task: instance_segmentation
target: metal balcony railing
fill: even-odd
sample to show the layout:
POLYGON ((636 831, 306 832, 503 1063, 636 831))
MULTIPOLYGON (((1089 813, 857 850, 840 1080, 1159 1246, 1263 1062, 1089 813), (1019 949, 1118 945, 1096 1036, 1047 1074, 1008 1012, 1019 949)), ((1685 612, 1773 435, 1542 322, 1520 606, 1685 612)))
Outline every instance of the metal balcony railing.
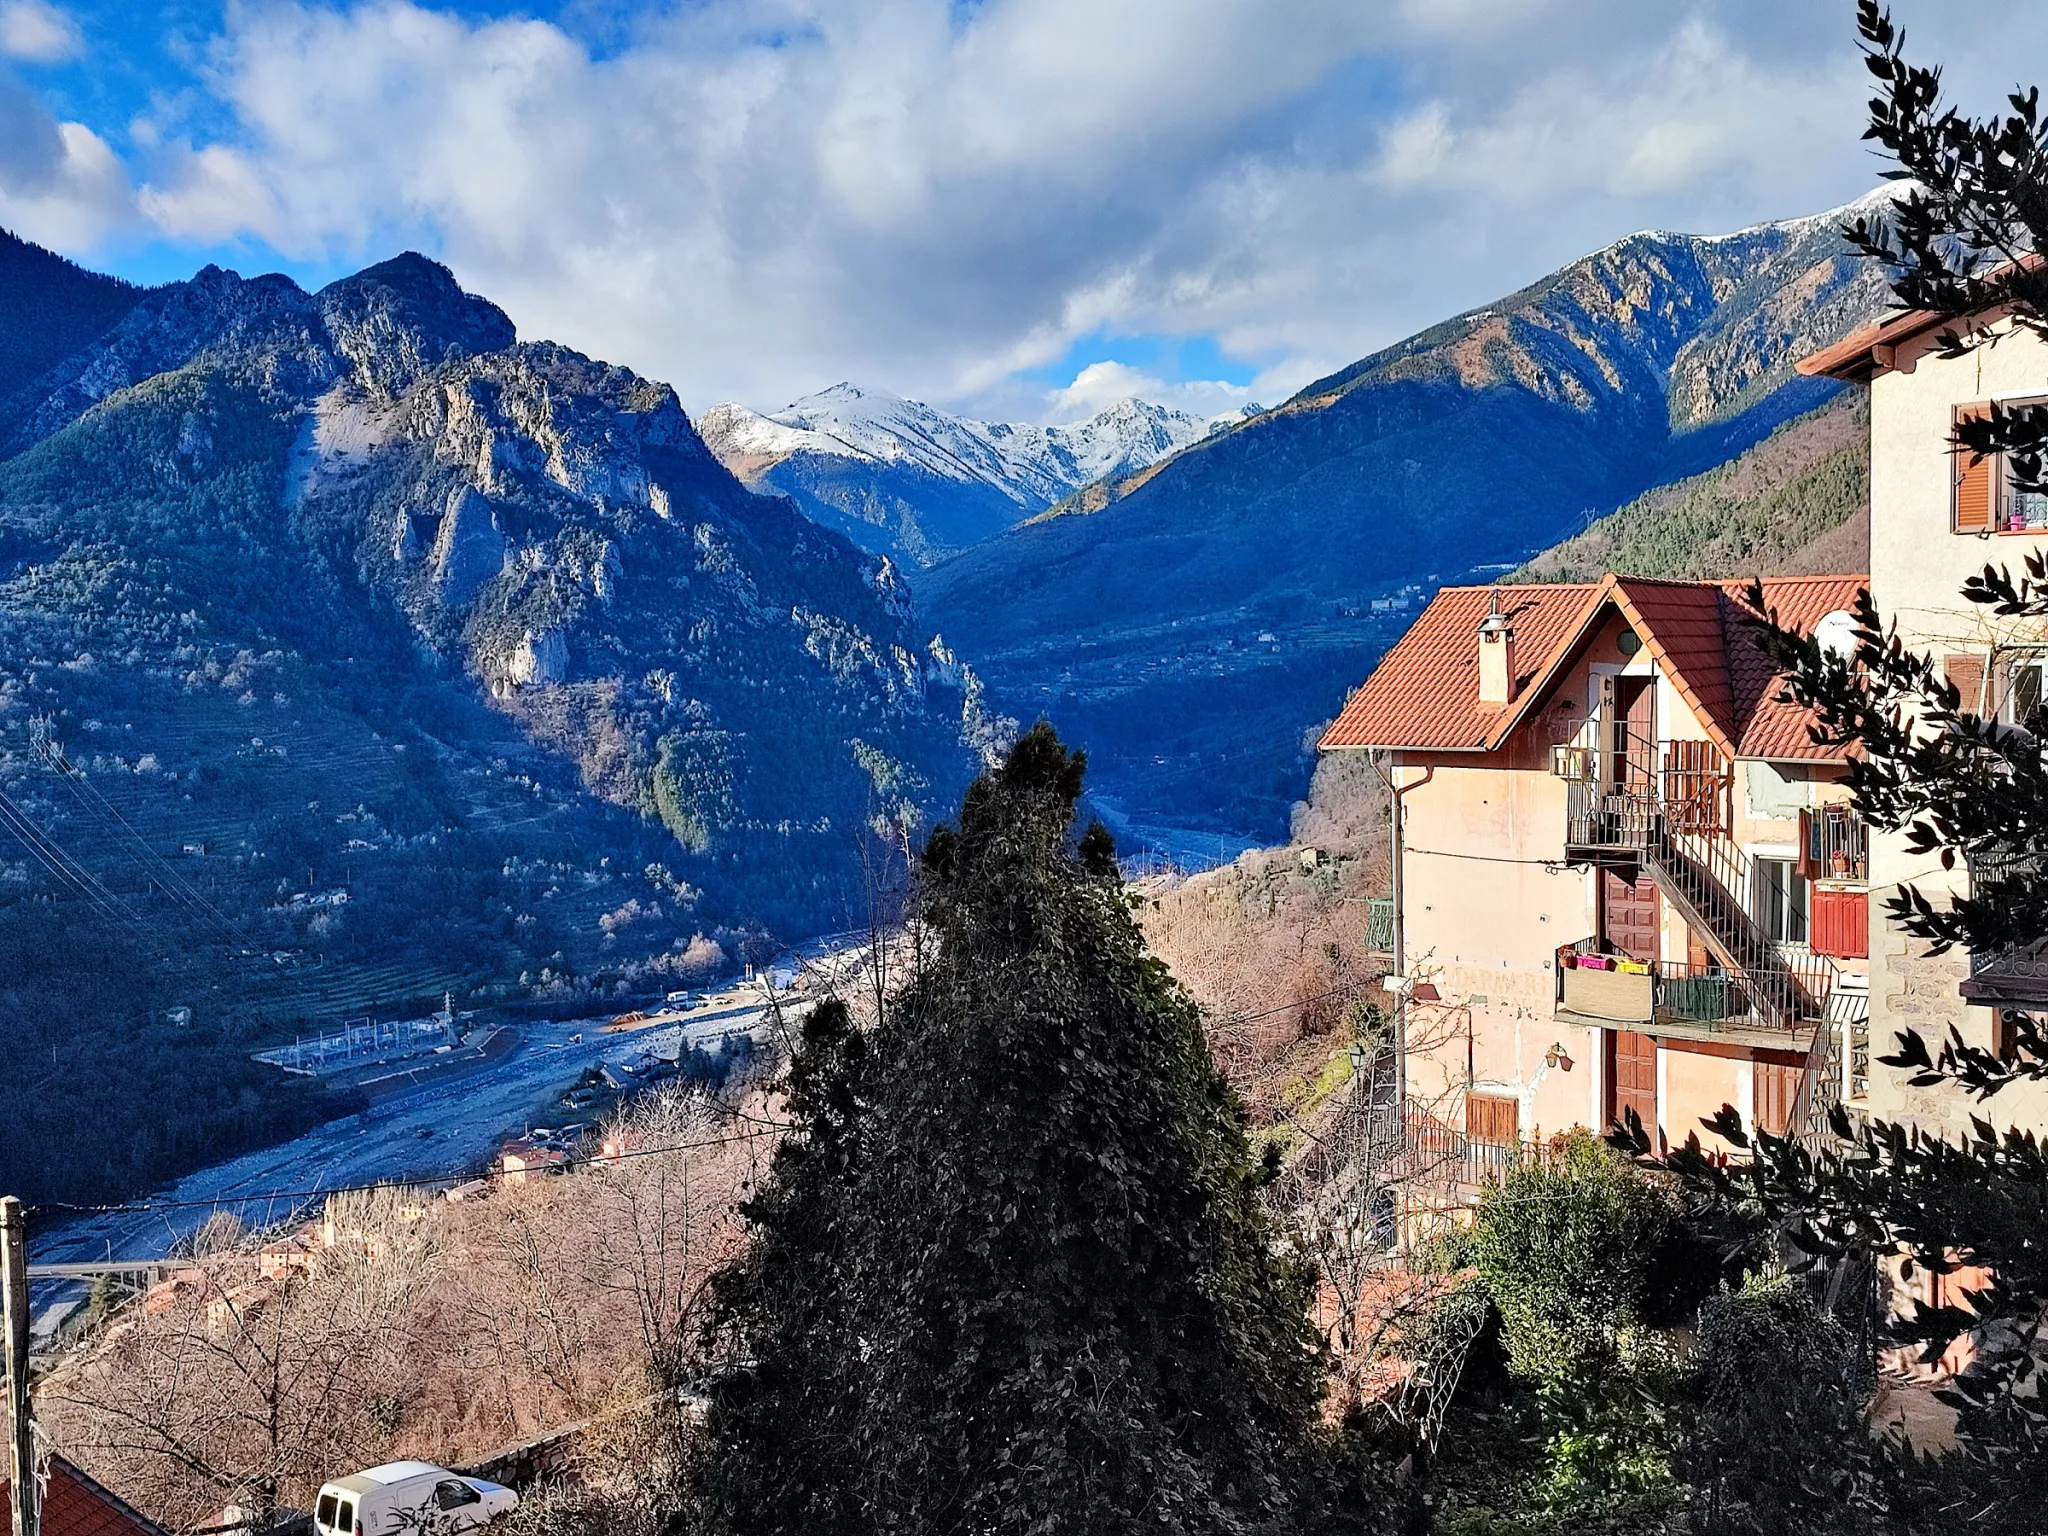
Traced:
POLYGON ((1411 1109, 1406 1116, 1404 1159, 1396 1174, 1404 1180, 1423 1185, 1478 1187, 1497 1182, 1521 1167, 1533 1165, 1543 1159, 1543 1149, 1528 1141, 1509 1146, 1477 1140, 1453 1126, 1411 1109))
POLYGON ((1868 882, 1868 825, 1847 806, 1823 806, 1806 816, 1806 861, 1811 879, 1868 882))
MULTIPOLYGON (((1780 1018, 1766 1005, 1770 996, 1754 978, 1716 964, 1697 965, 1681 962, 1637 962, 1590 937, 1558 949, 1554 983, 1556 1007, 1574 1014, 1618 1023, 1726 1025, 1760 1029, 1782 1027, 1780 1018)), ((1833 968, 1824 957, 1786 956, 1786 963, 1801 991, 1823 1003, 1833 984, 1833 968)))

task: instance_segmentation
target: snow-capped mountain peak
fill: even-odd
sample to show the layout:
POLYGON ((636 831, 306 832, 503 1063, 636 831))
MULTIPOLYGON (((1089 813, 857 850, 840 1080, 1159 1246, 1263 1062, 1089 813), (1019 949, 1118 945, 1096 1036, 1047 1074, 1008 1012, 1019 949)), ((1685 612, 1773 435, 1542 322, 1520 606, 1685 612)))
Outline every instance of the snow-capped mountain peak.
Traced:
MULTIPOLYGON (((954 415, 892 393, 841 382, 766 415, 732 403, 715 406, 699 422, 700 432, 726 462, 809 453, 912 465, 945 479, 988 483, 1034 512, 1106 474, 1131 472, 1205 435, 1212 424, 1198 417, 1133 398, 1115 402, 1085 422, 1063 426, 984 422, 954 415)), ((749 463, 744 472, 759 476, 763 467, 749 463)))
MULTIPOLYGON (((822 481, 832 481, 829 522, 838 527, 849 514, 867 522, 900 520, 900 509, 956 501, 961 491, 973 491, 985 505, 1010 509, 991 521, 990 532, 1035 514, 1095 480, 1132 473, 1204 436, 1217 424, 1136 398, 1117 401, 1081 423, 1056 426, 981 421, 954 415, 889 392, 840 382, 767 415, 730 402, 711 407, 696 424, 705 441, 730 470, 758 489, 785 491, 811 511, 822 481), (861 465, 876 485, 849 498, 849 476, 859 477, 861 465), (855 500, 887 505, 881 514, 855 507, 855 500)), ((921 553, 914 537, 907 546, 924 559, 959 545, 956 539, 941 540, 921 553)))

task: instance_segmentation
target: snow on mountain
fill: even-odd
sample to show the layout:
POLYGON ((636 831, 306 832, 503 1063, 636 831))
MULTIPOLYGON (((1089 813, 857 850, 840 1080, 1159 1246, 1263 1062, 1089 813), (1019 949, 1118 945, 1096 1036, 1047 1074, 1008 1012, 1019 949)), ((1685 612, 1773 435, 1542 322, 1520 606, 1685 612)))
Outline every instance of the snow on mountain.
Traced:
POLYGON ((1118 402, 1088 420, 1071 426, 987 423, 950 414, 888 392, 840 383, 767 415, 730 402, 712 407, 699 421, 699 429, 716 454, 745 478, 758 479, 773 464, 803 452, 915 468, 947 481, 979 481, 999 489, 1028 514, 1043 509, 1075 489, 1105 475, 1131 472, 1207 434, 1211 424, 1190 414, 1133 399, 1118 402))
POLYGON ((845 533, 865 548, 924 566, 1010 527, 1098 480, 1130 474, 1205 436, 1216 423, 1136 399, 1120 401, 1080 424, 1057 426, 984 422, 953 415, 891 393, 841 383, 766 415, 731 402, 713 406, 696 423, 703 440, 726 466, 754 490, 787 494, 812 518, 845 533))

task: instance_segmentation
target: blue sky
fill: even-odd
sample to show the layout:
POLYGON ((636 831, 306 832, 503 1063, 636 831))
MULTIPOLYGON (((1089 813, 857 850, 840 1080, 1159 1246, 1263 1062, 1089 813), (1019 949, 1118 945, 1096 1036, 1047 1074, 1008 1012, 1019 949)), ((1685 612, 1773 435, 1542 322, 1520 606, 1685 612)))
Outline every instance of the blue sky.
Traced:
MULTIPOLYGON (((1879 168, 1858 140, 1864 89, 1846 0, 576 0, 536 5, 435 5, 426 0, 0 0, 0 226, 141 282, 180 278, 208 260, 318 283, 407 247, 428 251, 509 311, 525 335, 550 337, 674 382, 693 411, 726 397, 768 409, 842 378, 997 417, 1067 420, 1130 392, 1204 412, 1281 399, 1311 379, 1640 227, 1719 231, 1836 206, 1872 186, 1879 168)), ((1963 95, 1993 105, 2014 59, 2048 61, 2048 6, 1903 0, 1894 9, 1963 95)))

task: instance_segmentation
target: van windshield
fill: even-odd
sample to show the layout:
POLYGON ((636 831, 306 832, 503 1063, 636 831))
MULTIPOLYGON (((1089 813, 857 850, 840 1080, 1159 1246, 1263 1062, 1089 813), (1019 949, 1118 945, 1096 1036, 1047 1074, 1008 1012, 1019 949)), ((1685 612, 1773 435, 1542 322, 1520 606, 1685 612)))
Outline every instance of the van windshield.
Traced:
POLYGON ((322 1494, 319 1499, 316 1507, 315 1522, 320 1528, 331 1531, 335 1529, 335 1521, 337 1501, 333 1494, 322 1494))

